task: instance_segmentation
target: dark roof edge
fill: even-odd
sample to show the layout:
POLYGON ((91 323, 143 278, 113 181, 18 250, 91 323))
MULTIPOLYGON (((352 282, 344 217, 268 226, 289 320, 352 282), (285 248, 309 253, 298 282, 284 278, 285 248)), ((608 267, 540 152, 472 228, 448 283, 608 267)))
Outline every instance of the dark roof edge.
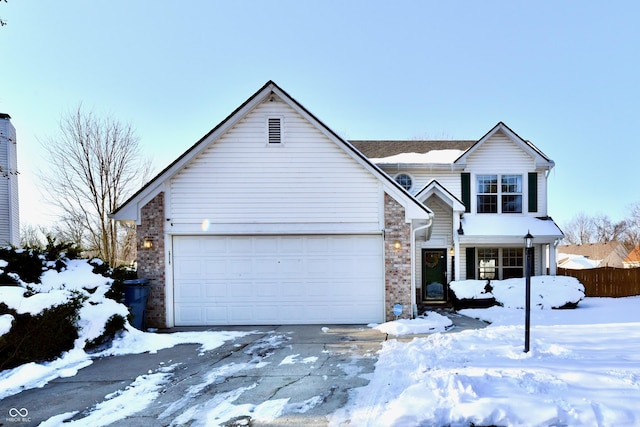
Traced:
POLYGON ((424 210, 428 215, 433 215, 432 211, 421 203, 398 183, 371 161, 351 144, 326 125, 312 113, 273 81, 269 80, 265 84, 224 119, 160 172, 146 184, 132 195, 115 210, 108 215, 111 216, 116 215, 119 211, 156 182, 158 179, 200 145, 203 141, 233 118, 241 110, 250 103, 269 86, 273 86, 283 94, 293 103, 299 108, 307 114, 334 137, 340 141, 350 150, 375 170, 385 179, 402 192, 411 200, 424 210))
POLYGON ((500 121, 479 139, 466 151, 459 156, 454 162, 455 163, 463 157, 470 151, 475 147, 489 135, 495 132, 497 128, 502 127, 506 129, 534 151, 539 155, 546 161, 553 164, 554 162, 547 156, 537 147, 529 141, 522 138, 519 134, 514 131, 507 125, 504 122, 500 121))
POLYGON ((463 205, 464 207, 464 203, 459 199, 445 187, 441 184, 437 180, 433 179, 424 187, 417 193, 416 194, 416 198, 422 193, 426 191, 431 187, 437 187, 439 188, 451 197, 451 199, 456 201, 463 205))
POLYGON ((208 132, 161 171, 157 175, 120 205, 117 209, 110 213, 110 215, 115 215, 125 206, 150 186, 165 173, 195 149, 200 143, 230 120, 231 118, 256 97, 267 87, 271 84, 275 85, 275 83, 270 80, 239 106, 216 126, 208 132))
POLYGON ((0 113, 0 118, 5 119, 11 119, 11 116, 9 114, 5 113, 0 113))

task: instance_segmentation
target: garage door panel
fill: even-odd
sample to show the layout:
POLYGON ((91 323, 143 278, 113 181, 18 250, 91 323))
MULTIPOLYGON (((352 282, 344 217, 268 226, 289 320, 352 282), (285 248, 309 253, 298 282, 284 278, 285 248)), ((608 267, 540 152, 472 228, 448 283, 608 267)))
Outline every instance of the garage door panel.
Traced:
POLYGON ((384 293, 382 239, 380 235, 347 235, 339 236, 174 236, 174 309, 176 325, 272 324, 301 323, 365 323, 382 321, 384 314, 384 293))
POLYGON ((191 300, 196 301, 201 300, 204 296, 203 290, 203 286, 199 283, 192 283, 185 281, 180 287, 177 291, 176 296, 181 300, 186 301, 191 300))

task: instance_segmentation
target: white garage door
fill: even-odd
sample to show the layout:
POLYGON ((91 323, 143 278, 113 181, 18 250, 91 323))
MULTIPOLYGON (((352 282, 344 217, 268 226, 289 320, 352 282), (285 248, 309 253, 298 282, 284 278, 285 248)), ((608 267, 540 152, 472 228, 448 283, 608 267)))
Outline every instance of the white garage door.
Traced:
POLYGON ((173 236, 174 295, 175 324, 179 326, 196 325, 230 325, 344 323, 383 322, 384 310, 384 293, 382 239, 380 235, 346 235, 314 236, 173 236))

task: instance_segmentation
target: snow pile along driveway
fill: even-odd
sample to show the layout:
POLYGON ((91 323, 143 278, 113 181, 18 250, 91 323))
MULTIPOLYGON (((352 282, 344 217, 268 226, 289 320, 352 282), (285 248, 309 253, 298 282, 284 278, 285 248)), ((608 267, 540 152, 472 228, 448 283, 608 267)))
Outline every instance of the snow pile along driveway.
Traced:
MULTIPOLYGON (((427 338, 415 339, 408 343, 392 340, 384 344, 373 377, 368 385, 355 391, 352 400, 331 418, 331 425, 394 426, 425 425, 516 425, 537 426, 560 425, 572 426, 599 425, 617 426, 640 425, 640 316, 637 309, 640 297, 619 299, 602 299, 588 298, 575 310, 538 310, 533 319, 531 352, 524 354, 523 347, 522 311, 493 306, 491 312, 505 311, 500 317, 502 325, 452 334, 435 334, 427 338), (553 314, 547 321, 543 313, 553 314)), ((478 314, 486 310, 466 310, 478 314)))

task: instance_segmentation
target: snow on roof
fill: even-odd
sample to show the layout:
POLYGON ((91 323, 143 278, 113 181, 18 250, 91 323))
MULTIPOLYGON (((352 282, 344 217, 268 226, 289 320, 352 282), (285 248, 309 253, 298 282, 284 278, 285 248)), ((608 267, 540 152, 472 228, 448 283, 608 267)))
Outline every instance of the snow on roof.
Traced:
POLYGON ((570 254, 561 254, 562 258, 558 262, 558 267, 569 269, 589 269, 598 267, 602 260, 593 260, 586 257, 582 255, 570 254))
POLYGON ((413 164, 417 164, 421 163, 428 164, 447 164, 452 163, 465 151, 454 149, 446 149, 444 150, 433 150, 426 153, 418 153, 414 152, 406 153, 402 153, 391 156, 379 158, 371 158, 370 160, 375 163, 390 163, 413 164))
POLYGON ((559 228, 551 218, 542 219, 535 217, 514 215, 516 216, 506 215, 477 214, 464 216, 461 221, 462 226, 465 236, 502 236, 506 237, 519 236, 525 236, 529 231, 534 237, 534 243, 536 237, 555 237, 560 238, 564 236, 559 228))

